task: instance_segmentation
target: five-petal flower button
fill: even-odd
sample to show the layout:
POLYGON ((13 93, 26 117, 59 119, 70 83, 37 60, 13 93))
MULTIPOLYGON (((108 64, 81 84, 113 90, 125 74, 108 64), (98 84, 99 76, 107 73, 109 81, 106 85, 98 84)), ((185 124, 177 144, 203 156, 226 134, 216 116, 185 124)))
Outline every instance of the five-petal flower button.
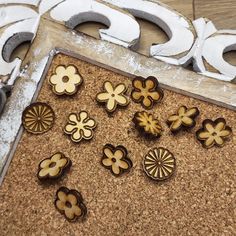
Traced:
POLYGON ((160 102, 162 99, 164 95, 163 91, 162 90, 159 86, 158 80, 155 77, 151 76, 147 77, 149 78, 137 77, 135 78, 132 83, 133 87, 133 90, 131 94, 131 98, 132 98, 134 102, 139 103, 146 109, 152 109, 155 103, 160 102))
POLYGON ((101 162, 104 167, 110 170, 113 175, 118 176, 127 171, 132 167, 132 161, 127 157, 128 153, 126 148, 124 146, 120 145, 116 147, 110 144, 106 144, 103 149, 103 155, 102 160, 101 162))
POLYGON ((175 114, 171 115, 167 120, 167 123, 172 133, 176 133, 182 129, 189 129, 193 128, 196 124, 195 119, 199 114, 200 113, 197 107, 188 108, 185 106, 180 106, 175 114))
POLYGON ((38 175, 38 179, 42 181, 50 179, 57 179, 62 176, 65 172, 67 170, 70 168, 72 163, 70 159, 66 157, 63 153, 59 152, 57 153, 56 153, 49 158, 47 158, 41 161, 39 165, 38 172, 37 177, 38 175))
POLYGON ((74 65, 70 65, 66 67, 61 65, 56 68, 55 74, 52 75, 49 79, 49 83, 52 85, 53 91, 55 94, 60 95, 66 94, 67 95, 72 95, 76 93, 77 91, 77 87, 81 84, 83 80, 77 69, 74 65))
POLYGON ((232 129, 228 126, 227 127, 226 122, 224 118, 219 118, 214 121, 207 119, 203 121, 203 128, 199 129, 196 133, 197 138, 201 143, 204 148, 210 148, 214 146, 215 145, 219 147, 220 147, 224 146, 225 142, 225 140, 229 138, 230 137, 232 133, 232 129))
POLYGON ((87 209, 84 203, 83 204, 83 199, 81 195, 78 191, 73 189, 69 189, 65 187, 61 187, 57 190, 56 194, 56 198, 54 203, 57 210, 63 215, 64 215, 67 220, 71 222, 74 222, 80 219, 83 220, 87 213, 87 209))
POLYGON ((81 111, 78 115, 74 113, 70 114, 68 118, 68 122, 64 129, 64 132, 69 135, 70 135, 72 141, 79 143, 82 139, 88 140, 92 139, 93 135, 93 130, 96 126, 96 121, 88 116, 88 113, 85 111, 81 111))
POLYGON ((130 103, 129 102, 128 98, 124 95, 127 90, 127 87, 123 84, 121 83, 114 87, 111 82, 107 81, 104 84, 104 90, 106 91, 97 94, 96 98, 99 103, 106 103, 106 108, 107 112, 111 113, 115 111, 118 105, 125 107, 126 106, 130 103))

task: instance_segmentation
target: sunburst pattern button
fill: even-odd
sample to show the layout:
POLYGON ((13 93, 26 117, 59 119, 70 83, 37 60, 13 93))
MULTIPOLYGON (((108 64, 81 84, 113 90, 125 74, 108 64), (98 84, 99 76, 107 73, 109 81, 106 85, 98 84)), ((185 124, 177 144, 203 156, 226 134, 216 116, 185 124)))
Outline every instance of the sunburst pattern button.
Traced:
POLYGON ((53 110, 49 105, 45 103, 38 102, 32 104, 25 109, 22 115, 22 123, 25 129, 29 132, 35 134, 41 134, 46 132, 50 129, 51 129, 54 123, 55 117, 54 111, 53 110))
POLYGON ((152 178, 153 180, 160 181, 166 180, 170 178, 173 174, 175 170, 176 166, 176 161, 174 155, 168 150, 164 148, 160 147, 159 148, 155 148, 149 151, 147 155, 145 155, 143 163, 143 166, 144 170, 148 177, 152 178))

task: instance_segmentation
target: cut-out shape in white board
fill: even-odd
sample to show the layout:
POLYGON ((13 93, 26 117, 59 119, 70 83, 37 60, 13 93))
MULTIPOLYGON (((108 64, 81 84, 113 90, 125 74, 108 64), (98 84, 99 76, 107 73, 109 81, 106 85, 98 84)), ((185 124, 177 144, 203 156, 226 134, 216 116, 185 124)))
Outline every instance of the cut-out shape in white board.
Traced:
POLYGON ((37 12, 36 12, 30 8, 22 6, 9 6, 5 7, 0 7, 0 27, 2 27, 15 22, 30 18, 35 18, 38 16, 37 12))
POLYGON ((229 81, 233 80, 236 76, 236 67, 230 64, 224 60, 223 55, 226 52, 231 51, 236 49, 236 32, 231 30, 232 31, 217 31, 217 30, 212 22, 203 18, 201 18, 194 21, 193 24, 195 28, 197 34, 197 38, 192 48, 185 57, 179 59, 177 64, 186 66, 192 63, 195 71, 205 75, 211 77, 215 78, 219 80, 229 81), (204 64, 204 58, 208 64, 209 64, 218 71, 221 73, 211 72, 207 70, 204 64))
POLYGON ((2 35, 0 37, 0 52, 2 52, 0 55, 0 75, 10 75, 10 79, 8 82, 9 86, 13 84, 15 79, 18 75, 20 70, 20 68, 22 61, 18 58, 14 59, 11 63, 9 60, 11 54, 14 49, 24 41, 33 40, 36 34, 38 27, 40 19, 40 18, 36 17, 38 18, 27 19, 23 21, 18 22, 6 28, 2 35))
POLYGON ((193 46, 186 56, 185 56, 180 59, 179 59, 177 64, 187 66, 191 63, 193 64, 193 67, 196 72, 203 72, 205 71, 205 67, 203 63, 202 53, 205 40, 210 36, 215 33, 217 32, 217 30, 214 25, 211 21, 205 21, 205 19, 201 18, 199 19, 194 21, 193 24, 195 28, 197 34, 197 38, 193 46))
POLYGON ((194 41, 194 36, 191 30, 191 23, 187 21, 184 17, 176 12, 170 10, 156 3, 150 1, 140 0, 104 0, 104 1, 115 5, 121 8, 128 10, 133 16, 145 19, 157 25, 165 31, 168 36, 170 40, 167 43, 155 45, 150 48, 150 55, 154 57, 158 56, 159 58, 162 57, 175 56, 184 52, 188 51, 191 47, 194 41))
POLYGON ((224 34, 222 35, 217 35, 207 39, 204 44, 203 51, 203 56, 209 64, 215 68, 221 73, 226 76, 232 79, 236 78, 236 66, 234 66, 225 61, 224 57, 223 59, 223 54, 230 51, 236 50, 236 34, 234 35, 230 35, 224 34))
POLYGON ((90 21, 95 21, 100 22, 108 26, 108 29, 100 29, 99 32, 101 39, 121 45, 125 47, 135 47, 138 42, 140 35, 140 27, 136 20, 132 16, 127 13, 120 11, 98 1, 90 0, 66 0, 59 4, 52 10, 50 15, 53 19, 58 21, 65 22, 68 27, 73 29, 76 26, 82 23, 90 21))

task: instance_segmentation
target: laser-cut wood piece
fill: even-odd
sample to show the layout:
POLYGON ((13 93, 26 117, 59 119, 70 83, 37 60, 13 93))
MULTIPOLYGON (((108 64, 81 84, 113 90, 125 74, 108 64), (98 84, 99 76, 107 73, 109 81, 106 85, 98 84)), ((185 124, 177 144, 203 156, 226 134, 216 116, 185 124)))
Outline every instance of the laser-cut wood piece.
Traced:
POLYGON ((124 107, 128 105, 129 104, 129 100, 125 94, 128 88, 127 89, 126 85, 121 83, 115 86, 109 81, 106 81, 103 86, 104 88, 104 90, 103 91, 98 93, 96 97, 97 102, 106 104, 105 108, 108 113, 110 113, 114 112, 117 108, 119 106, 124 107))
POLYGON ((54 153, 51 157, 43 159, 39 164, 38 169, 37 176, 40 181, 47 182, 50 180, 56 180, 58 179, 66 173, 70 168, 72 164, 71 160, 62 153, 60 152, 54 153))
POLYGON ((174 156, 169 150, 165 148, 159 147, 160 148, 155 148, 151 150, 144 156, 143 165, 144 172, 145 172, 147 176, 153 180, 158 181, 162 181, 170 179, 174 173, 176 168, 176 161, 174 156))
POLYGON ((83 201, 82 195, 76 190, 72 189, 68 189, 67 187, 61 187, 57 190, 56 194, 56 198, 54 202, 55 207, 69 222, 73 222, 84 219, 87 213, 87 209, 83 201))
POLYGON ((116 147, 110 144, 106 144, 103 148, 103 156, 101 160, 101 164, 107 169, 115 176, 117 177, 122 175, 123 173, 127 172, 132 168, 133 164, 131 160, 128 156, 128 152, 126 148, 124 146, 120 145, 116 146, 116 147))
POLYGON ((175 113, 169 116, 166 122, 169 127, 171 132, 174 134, 175 134, 182 130, 188 130, 193 128, 196 124, 195 118, 200 114, 200 113, 197 107, 186 108, 188 107, 181 105, 175 113))
POLYGON ((202 128, 201 128, 196 132, 196 136, 198 140, 199 140, 203 147, 208 149, 213 147, 214 146, 223 147, 232 134, 232 128, 226 125, 226 120, 223 118, 219 118, 214 121, 209 119, 204 120, 202 124, 202 128))
POLYGON ((161 102, 164 96, 164 91, 160 88, 158 80, 154 76, 150 76, 146 78, 140 77, 136 77, 132 82, 133 89, 131 95, 132 100, 137 103, 140 103, 144 109, 152 109, 155 104, 161 102))
POLYGON ((92 118, 89 115, 86 111, 82 111, 77 114, 75 113, 71 113, 68 118, 66 126, 65 125, 64 130, 65 134, 69 135, 71 140, 76 143, 78 143, 82 140, 88 140, 92 139, 94 135, 94 131, 93 131, 97 125, 97 122, 92 118))
POLYGON ((26 130, 30 133, 35 134, 42 134, 50 130, 52 127, 54 123, 55 119, 55 114, 53 110, 49 105, 45 103, 38 102, 32 104, 25 109, 22 115, 22 123, 25 129, 26 130))
POLYGON ((149 138, 158 138, 162 135, 163 131, 163 129, 158 119, 151 114, 146 112, 147 111, 144 111, 140 112, 136 112, 134 115, 133 120, 132 120, 135 125, 135 126, 139 131, 140 133, 149 138))
POLYGON ((62 95, 66 94, 67 95, 73 95, 78 91, 78 87, 82 84, 83 80, 83 79, 78 70, 74 65, 70 65, 66 66, 62 65, 59 65, 56 69, 54 74, 49 78, 49 82, 52 87, 53 92, 58 95, 62 95))

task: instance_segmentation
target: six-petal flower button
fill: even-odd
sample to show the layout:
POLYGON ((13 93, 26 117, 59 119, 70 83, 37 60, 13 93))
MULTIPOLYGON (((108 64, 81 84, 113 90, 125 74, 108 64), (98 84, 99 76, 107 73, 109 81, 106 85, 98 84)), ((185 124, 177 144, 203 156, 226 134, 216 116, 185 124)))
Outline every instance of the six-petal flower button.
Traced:
POLYGON ((82 76, 79 73, 77 69, 74 65, 70 65, 66 67, 61 65, 56 68, 55 74, 54 74, 49 78, 49 82, 52 86, 53 90, 54 93, 58 95, 64 95, 64 94, 68 95, 72 95, 76 93, 77 91, 78 86, 83 82, 82 76))
POLYGON ((69 135, 70 135, 72 141, 76 142, 77 143, 81 141, 82 139, 89 140, 93 138, 93 130, 96 126, 96 122, 94 119, 90 118, 87 112, 85 111, 81 111, 78 115, 74 113, 70 114, 68 118, 68 122, 64 129, 64 132, 69 135))

